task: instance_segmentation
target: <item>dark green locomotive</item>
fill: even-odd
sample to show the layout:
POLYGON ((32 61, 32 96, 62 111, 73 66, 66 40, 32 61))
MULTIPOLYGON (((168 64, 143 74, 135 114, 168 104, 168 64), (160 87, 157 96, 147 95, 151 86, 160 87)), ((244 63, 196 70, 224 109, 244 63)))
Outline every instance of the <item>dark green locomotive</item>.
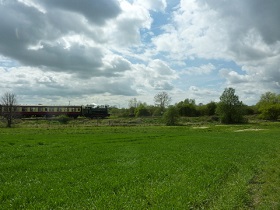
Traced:
POLYGON ((87 106, 82 106, 82 111, 81 115, 89 118, 105 118, 110 116, 110 114, 108 112, 108 106, 104 105, 85 105, 87 106))

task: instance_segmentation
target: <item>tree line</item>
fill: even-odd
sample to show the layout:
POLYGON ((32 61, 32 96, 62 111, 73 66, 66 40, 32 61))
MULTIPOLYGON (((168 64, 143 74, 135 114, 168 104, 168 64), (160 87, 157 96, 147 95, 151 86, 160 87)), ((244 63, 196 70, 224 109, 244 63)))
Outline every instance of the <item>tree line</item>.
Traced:
POLYGON ((238 96, 233 88, 230 87, 225 89, 221 96, 219 102, 212 101, 206 104, 197 104, 195 100, 188 98, 183 101, 178 102, 173 105, 170 105, 171 99, 167 92, 161 92, 155 95, 154 100, 154 105, 148 105, 147 103, 139 101, 136 98, 130 99, 128 108, 124 108, 120 109, 115 107, 110 108, 113 115, 121 117, 136 117, 159 116, 169 115, 169 119, 175 116, 182 117, 190 117, 211 116, 215 119, 219 120, 223 123, 229 124, 236 123, 242 123, 246 122, 245 115, 258 115, 262 119, 274 121, 278 120, 280 113, 280 94, 269 92, 262 94, 257 104, 255 105, 249 106, 240 101, 238 96))
MULTIPOLYGON (((215 119, 220 121, 225 124, 242 123, 246 122, 245 115, 257 115, 262 119, 274 121, 278 120, 280 113, 280 94, 269 92, 262 94, 257 104, 253 106, 249 106, 244 104, 235 93, 235 89, 230 87, 225 89, 220 97, 220 102, 214 102, 212 101, 206 104, 196 104, 195 99, 190 99, 188 98, 173 105, 170 105, 172 99, 167 92, 164 91, 159 93, 154 96, 154 105, 148 105, 147 103, 139 101, 135 98, 129 100, 128 108, 124 108, 110 107, 111 116, 122 117, 144 117, 153 116, 162 117, 167 125, 175 125, 180 117, 190 117, 211 116, 215 119)), ((1 98, 2 109, 7 110, 2 116, 7 121, 7 127, 11 127, 13 118, 13 111, 16 104, 16 94, 7 92, 1 98)))

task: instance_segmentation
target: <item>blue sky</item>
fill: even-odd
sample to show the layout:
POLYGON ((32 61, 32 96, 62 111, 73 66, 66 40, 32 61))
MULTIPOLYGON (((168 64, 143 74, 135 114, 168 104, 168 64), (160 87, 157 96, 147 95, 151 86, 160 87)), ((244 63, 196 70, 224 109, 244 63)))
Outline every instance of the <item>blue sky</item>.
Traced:
POLYGON ((218 101, 225 87, 234 87, 241 101, 249 105, 255 104, 263 93, 268 91, 280 93, 280 13, 280 2, 276 0, 246 0, 225 1, 215 0, 87 0, 77 2, 76 0, 10 0, 0 2, 0 89, 2 94, 8 91, 16 94, 20 104, 66 104, 70 103, 78 105, 92 103, 115 105, 126 107, 132 98, 154 105, 153 97, 158 93, 164 91, 171 95, 173 104, 188 98, 195 99, 197 103, 207 103, 211 101, 218 101))

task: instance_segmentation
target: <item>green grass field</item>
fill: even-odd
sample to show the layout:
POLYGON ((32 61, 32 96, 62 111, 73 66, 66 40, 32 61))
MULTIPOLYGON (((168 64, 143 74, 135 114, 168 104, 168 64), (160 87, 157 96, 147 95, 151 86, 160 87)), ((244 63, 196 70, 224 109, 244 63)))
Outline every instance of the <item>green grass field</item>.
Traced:
POLYGON ((114 127, 104 126, 94 127, 66 125, 26 126, 18 126, 12 129, 0 128, 0 209, 280 209, 280 172, 279 168, 280 156, 280 124, 260 124, 236 126, 215 126, 195 128, 190 126, 169 127, 157 126, 144 126, 114 127))

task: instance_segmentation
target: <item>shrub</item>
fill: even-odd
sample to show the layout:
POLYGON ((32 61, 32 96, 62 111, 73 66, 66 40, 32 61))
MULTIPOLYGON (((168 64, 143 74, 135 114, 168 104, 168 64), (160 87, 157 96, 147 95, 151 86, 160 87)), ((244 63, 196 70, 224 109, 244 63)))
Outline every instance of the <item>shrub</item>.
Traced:
POLYGON ((177 108, 173 106, 170 106, 166 111, 163 116, 163 119, 166 125, 169 126, 176 125, 178 121, 179 117, 179 113, 177 108))
POLYGON ((61 115, 56 119, 62 124, 66 124, 71 120, 70 117, 69 117, 66 115, 61 115))
POLYGON ((258 110, 260 113, 260 117, 264 119, 269 120, 276 121, 278 118, 280 114, 280 94, 278 95, 275 93, 267 92, 261 96, 261 98, 257 105, 258 109, 258 110))
POLYGON ((135 110, 135 116, 137 117, 150 116, 149 110, 147 108, 144 104, 140 104, 135 110))

